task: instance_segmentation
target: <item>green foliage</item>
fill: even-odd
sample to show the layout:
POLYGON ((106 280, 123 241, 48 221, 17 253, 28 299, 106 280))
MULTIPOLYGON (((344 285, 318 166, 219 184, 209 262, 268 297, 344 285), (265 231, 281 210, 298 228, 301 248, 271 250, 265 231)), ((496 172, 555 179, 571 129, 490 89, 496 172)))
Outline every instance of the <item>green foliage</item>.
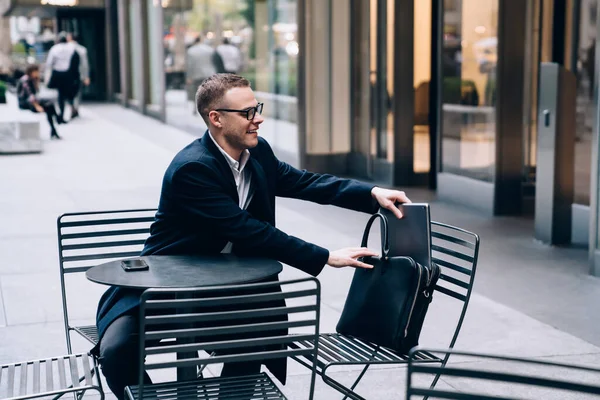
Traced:
POLYGON ((479 95, 475 83, 471 80, 463 80, 459 77, 448 77, 443 79, 442 88, 442 95, 443 103, 450 104, 458 104, 475 106, 479 105, 479 95))
POLYGON ((246 5, 244 10, 242 12, 241 10, 241 15, 246 21, 249 27, 250 26, 254 26, 255 22, 255 0, 245 0, 246 5))
POLYGON ((12 48, 13 53, 20 54, 26 54, 26 50, 24 45, 22 42, 18 42, 13 45, 13 50, 12 48))
POLYGON ((297 96, 297 71, 295 59, 289 63, 285 71, 281 71, 273 73, 270 69, 261 70, 257 71, 255 64, 248 67, 242 72, 240 74, 250 81, 252 88, 256 90, 258 80, 264 82, 265 80, 269 82, 270 92, 284 95, 297 96))

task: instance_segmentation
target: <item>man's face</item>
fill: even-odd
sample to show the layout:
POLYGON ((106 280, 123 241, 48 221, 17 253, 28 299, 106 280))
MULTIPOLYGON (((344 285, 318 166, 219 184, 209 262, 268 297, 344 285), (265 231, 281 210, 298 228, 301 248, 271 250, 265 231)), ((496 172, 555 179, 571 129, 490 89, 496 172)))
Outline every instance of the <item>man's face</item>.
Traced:
MULTIPOLYGON (((220 112, 221 131, 224 138, 229 145, 234 148, 241 151, 246 149, 253 148, 258 144, 258 132, 259 126, 265 119, 257 112, 252 120, 248 120, 245 112, 220 112)), ((258 103, 251 88, 247 87, 241 88, 233 88, 227 91, 219 108, 242 110, 257 106, 258 103)))

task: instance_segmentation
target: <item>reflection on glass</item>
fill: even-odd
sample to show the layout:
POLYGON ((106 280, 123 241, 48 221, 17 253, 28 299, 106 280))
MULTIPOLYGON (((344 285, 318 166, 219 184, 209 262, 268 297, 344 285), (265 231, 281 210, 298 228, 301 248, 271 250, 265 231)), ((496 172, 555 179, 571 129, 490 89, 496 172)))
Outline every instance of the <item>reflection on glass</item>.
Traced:
POLYGON ((194 98, 197 87, 203 80, 217 72, 237 73, 247 78, 250 82, 258 100, 264 102, 266 122, 262 124, 260 133, 275 147, 284 147, 297 157, 297 60, 298 54, 296 0, 225 0, 215 1, 203 0, 181 1, 171 0, 164 9, 164 34, 163 39, 166 88, 166 121, 197 135, 202 135, 207 126, 195 110, 194 98))
POLYGON ((419 0, 414 0, 414 91, 415 95, 414 102, 414 129, 413 170, 417 173, 425 173, 430 171, 430 165, 429 98, 431 72, 431 25, 432 9, 431 2, 426 2, 419 0))
POLYGON ((442 65, 442 170, 486 181, 492 181, 494 176, 495 160, 495 122, 498 0, 456 0, 451 2, 454 7, 444 10, 444 27, 442 65))
POLYGON ((140 25, 138 19, 140 3, 133 1, 129 3, 129 24, 130 28, 129 32, 130 46, 130 54, 127 56, 130 57, 131 63, 130 62, 131 67, 129 73, 130 90, 129 95, 130 99, 138 102, 142 99, 139 98, 140 90, 139 76, 138 75, 141 70, 140 60, 135 54, 139 53, 140 50, 136 44, 140 42, 137 28, 140 25))
POLYGON ((159 105, 160 103, 161 89, 159 83, 161 78, 159 74, 161 60, 158 46, 154 45, 157 42, 154 40, 157 32, 162 32, 162 28, 159 24, 160 14, 159 4, 154 4, 154 2, 150 2, 147 7, 147 18, 149 43, 146 44, 148 49, 149 69, 150 80, 149 85, 149 102, 153 105, 159 105))
POLYGON ((588 0, 581 3, 579 26, 579 41, 577 49, 577 70, 576 74, 577 80, 576 123, 575 162, 574 191, 575 196, 574 202, 579 204, 590 205, 590 179, 592 132, 594 120, 594 107, 593 94, 595 61, 596 31, 597 0, 588 0))
POLYGON ((370 58, 371 106, 371 154, 376 157, 384 159, 389 162, 393 162, 394 156, 393 138, 394 126, 393 100, 392 96, 394 84, 394 42, 393 38, 394 32, 394 0, 370 0, 370 58))

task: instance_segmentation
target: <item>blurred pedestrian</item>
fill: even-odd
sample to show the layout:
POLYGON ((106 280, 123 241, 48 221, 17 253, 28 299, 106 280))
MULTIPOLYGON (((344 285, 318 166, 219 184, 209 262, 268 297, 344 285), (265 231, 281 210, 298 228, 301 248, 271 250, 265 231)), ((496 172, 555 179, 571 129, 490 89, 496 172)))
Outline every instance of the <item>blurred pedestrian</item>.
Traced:
POLYGON ((87 50, 84 46, 79 43, 80 39, 78 34, 70 33, 67 36, 67 40, 75 49, 79 56, 79 67, 78 71, 72 71, 77 74, 80 82, 77 86, 77 91, 74 97, 73 106, 73 111, 71 117, 71 119, 79 117, 79 106, 81 103, 83 89, 82 85, 86 87, 90 85, 89 70, 89 66, 87 50))
POLYGON ((35 113, 45 113, 51 129, 51 139, 61 139, 56 130, 54 120, 58 118, 56 111, 54 102, 52 100, 44 99, 39 99, 37 95, 39 91, 40 74, 38 65, 34 64, 27 66, 25 75, 20 78, 17 84, 17 90, 18 104, 20 109, 27 109, 35 113))
POLYGON ((186 60, 186 79, 187 99, 192 101, 194 104, 193 113, 196 114, 195 101, 195 95, 199 86, 204 80, 218 72, 214 62, 215 50, 210 46, 204 42, 200 36, 198 36, 193 45, 188 48, 186 60))
POLYGON ((73 107, 75 95, 79 89, 80 80, 79 73, 80 58, 78 53, 73 45, 67 42, 67 35, 64 31, 59 34, 59 43, 55 44, 50 50, 46 62, 46 71, 51 74, 47 82, 47 88, 58 89, 59 123, 65 123, 64 117, 65 103, 68 102, 73 107))
POLYGON ((219 72, 222 72, 236 74, 240 72, 242 65, 242 55, 240 50, 236 46, 232 44, 228 38, 224 38, 221 45, 217 46, 216 51, 220 56, 223 62, 224 70, 219 72))

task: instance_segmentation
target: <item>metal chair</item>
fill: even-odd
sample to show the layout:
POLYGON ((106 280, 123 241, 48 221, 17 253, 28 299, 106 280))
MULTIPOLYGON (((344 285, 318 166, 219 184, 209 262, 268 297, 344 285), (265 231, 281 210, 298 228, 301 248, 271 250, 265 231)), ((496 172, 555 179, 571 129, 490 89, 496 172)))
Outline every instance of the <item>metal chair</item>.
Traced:
POLYGON ((407 382, 406 399, 409 400, 415 396, 428 398, 464 400, 469 399, 493 400, 569 398, 586 399, 591 398, 600 399, 600 369, 548 361, 459 351, 449 349, 443 350, 425 349, 417 347, 410 351, 407 372, 407 382), (423 364, 415 357, 422 351, 446 358, 451 355, 460 357, 460 362, 443 366, 423 364), (449 385, 444 389, 420 386, 415 382, 423 374, 447 377, 449 385), (455 378, 459 383, 452 385, 455 378), (585 394, 594 396, 582 398, 585 394), (576 393, 578 397, 571 397, 576 393))
MULTIPOLYGON (((125 394, 128 399, 158 398, 165 400, 180 398, 201 398, 206 400, 219 398, 254 399, 286 399, 281 391, 266 373, 232 378, 207 378, 165 383, 144 384, 144 372, 155 369, 192 367, 207 364, 254 361, 305 355, 313 356, 317 353, 320 297, 320 285, 318 280, 312 277, 298 280, 219 287, 180 289, 148 289, 143 293, 140 314, 140 365, 139 384, 125 388, 125 394), (301 338, 314 344, 303 349, 289 349, 287 345, 299 337, 288 332, 288 328, 301 328, 301 338), (208 353, 204 357, 180 359, 179 354, 200 351, 208 353), (295 304, 291 306, 284 304, 286 299, 295 304), (177 352, 177 359, 172 361, 173 357, 177 352), (208 356, 212 352, 216 352, 215 356, 208 356), (151 358, 161 354, 157 360, 151 358)), ((316 368, 313 364, 308 398, 313 399, 316 368)))
MULTIPOLYGON (((335 333, 320 334, 317 364, 317 372, 322 378, 325 383, 345 395, 344 400, 348 397, 357 400, 363 400, 365 398, 353 392, 371 365, 383 365, 406 364, 408 360, 408 355, 351 337, 335 333), (333 366, 364 365, 364 367, 350 388, 327 375, 327 370, 333 366)), ((443 270, 434 292, 434 299, 436 292, 447 296, 462 303, 461 311, 454 331, 448 347, 453 348, 461 329, 470 299, 475 275, 479 249, 479 237, 475 234, 459 228, 438 222, 432 222, 432 261, 438 264, 443 270)), ((427 352, 422 351, 415 354, 415 359, 422 363, 436 363, 442 366, 446 365, 449 355, 441 358, 427 352)), ((294 357, 302 366, 310 367, 313 360, 309 357, 294 357)), ((302 348, 306 345, 302 341, 298 341, 291 345, 295 348, 302 348)), ((431 384, 433 388, 436 384, 440 376, 436 376, 431 384)))
POLYGON ((98 392, 100 399, 104 400, 104 393, 102 389, 95 358, 86 353, 62 356, 3 365, 0 366, 0 399, 18 400, 52 396, 59 397, 68 393, 74 393, 80 399, 89 389, 98 392), (84 380, 79 379, 79 372, 84 372, 84 380))
POLYGON ((98 341, 98 333, 95 325, 80 326, 73 326, 69 319, 65 274, 83 273, 93 266, 102 262, 107 262, 114 259, 139 256, 149 232, 150 225, 154 220, 156 209, 136 209, 134 210, 104 211, 75 213, 67 213, 60 216, 57 221, 58 241, 62 301, 67 348, 68 352, 72 354, 71 332, 75 331, 95 346, 98 341))

